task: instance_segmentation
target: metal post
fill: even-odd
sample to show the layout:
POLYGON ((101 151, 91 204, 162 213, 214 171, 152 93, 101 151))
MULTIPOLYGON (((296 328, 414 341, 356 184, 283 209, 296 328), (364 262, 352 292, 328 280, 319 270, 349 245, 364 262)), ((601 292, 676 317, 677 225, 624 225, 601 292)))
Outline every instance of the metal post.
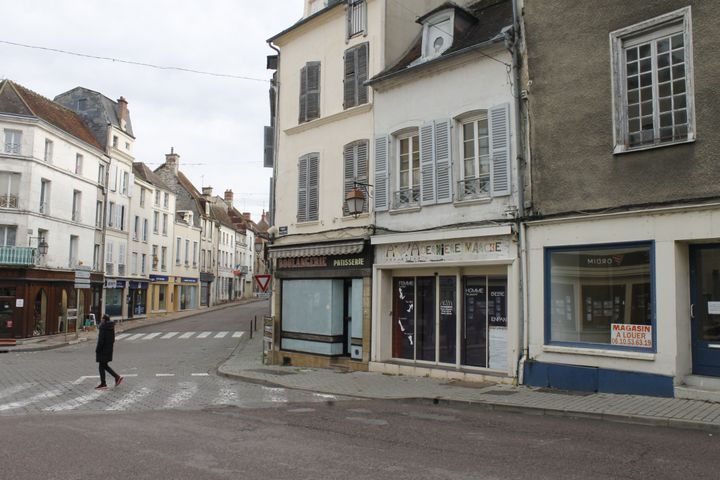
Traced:
POLYGON ((253 337, 253 331, 252 324, 252 320, 250 320, 250 329, 249 327, 250 335, 250 339, 254 338, 253 337))

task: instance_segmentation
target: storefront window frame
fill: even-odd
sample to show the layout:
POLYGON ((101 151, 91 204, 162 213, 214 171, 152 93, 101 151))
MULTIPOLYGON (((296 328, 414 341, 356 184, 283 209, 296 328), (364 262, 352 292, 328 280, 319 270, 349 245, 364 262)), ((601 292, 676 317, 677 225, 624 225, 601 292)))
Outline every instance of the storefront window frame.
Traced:
POLYGON ((643 241, 590 244, 556 246, 552 247, 544 247, 544 263, 543 267, 544 283, 543 301, 544 329, 544 346, 550 346, 565 347, 611 351, 644 353, 653 354, 657 353, 657 300, 656 277, 656 255, 655 240, 643 241), (552 301, 552 292, 550 287, 552 282, 551 257, 553 253, 564 252, 574 252, 593 251, 607 249, 633 248, 644 247, 648 249, 649 257, 651 304, 652 348, 615 345, 609 343, 552 341, 552 301))

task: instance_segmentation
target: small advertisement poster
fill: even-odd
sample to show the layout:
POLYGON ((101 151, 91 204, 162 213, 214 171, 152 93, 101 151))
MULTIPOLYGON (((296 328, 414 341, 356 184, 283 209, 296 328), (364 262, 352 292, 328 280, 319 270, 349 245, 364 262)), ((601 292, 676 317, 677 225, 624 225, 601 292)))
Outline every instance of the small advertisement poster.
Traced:
POLYGON ((611 344, 613 345, 628 346, 646 348, 652 348, 653 344, 652 339, 652 325, 646 325, 620 324, 613 323, 611 326, 611 344))

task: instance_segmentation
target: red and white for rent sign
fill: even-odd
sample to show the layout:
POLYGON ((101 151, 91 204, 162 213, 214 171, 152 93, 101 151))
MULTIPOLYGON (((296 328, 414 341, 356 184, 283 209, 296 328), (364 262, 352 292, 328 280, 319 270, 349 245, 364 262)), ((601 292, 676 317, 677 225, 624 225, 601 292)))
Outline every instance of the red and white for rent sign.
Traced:
POLYGON ((613 323, 611 326, 611 345, 617 345, 639 347, 648 348, 652 348, 652 325, 617 324, 613 323))

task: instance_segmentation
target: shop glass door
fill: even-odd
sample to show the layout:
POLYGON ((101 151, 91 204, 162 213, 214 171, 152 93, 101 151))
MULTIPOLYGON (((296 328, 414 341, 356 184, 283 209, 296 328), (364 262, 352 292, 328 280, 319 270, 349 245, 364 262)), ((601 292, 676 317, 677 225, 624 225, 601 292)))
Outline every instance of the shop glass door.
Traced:
POLYGON ((13 338, 14 318, 14 310, 13 306, 16 298, 0 298, 0 338, 13 338))
POLYGON ((456 355, 457 329, 456 286, 456 276, 440 276, 439 282, 439 362, 455 364, 457 362, 456 355))
POLYGON ((720 245, 691 246, 691 289, 692 300, 691 316, 693 344, 693 373, 703 375, 720 376, 720 245))
POLYGON ((393 358, 414 360, 414 348, 415 340, 414 336, 415 314, 415 278, 402 278, 398 277, 393 279, 393 299, 392 354, 393 358))
POLYGON ((485 367, 500 370, 506 370, 507 363, 507 279, 503 277, 468 276, 463 278, 463 297, 464 311, 462 327, 461 352, 461 364, 470 366, 485 367))

